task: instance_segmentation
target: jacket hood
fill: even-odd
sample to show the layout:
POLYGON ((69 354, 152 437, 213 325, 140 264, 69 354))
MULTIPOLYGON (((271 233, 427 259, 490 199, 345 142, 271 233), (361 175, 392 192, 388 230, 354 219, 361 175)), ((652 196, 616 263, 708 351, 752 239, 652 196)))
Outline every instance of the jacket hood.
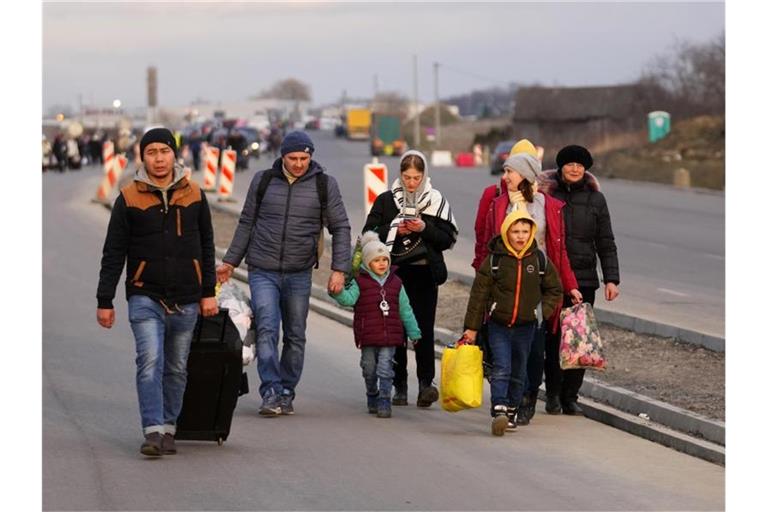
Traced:
POLYGON ((572 189, 586 188, 593 191, 600 191, 601 189, 599 182, 596 176, 588 171, 586 171, 583 179, 576 183, 569 185, 563 181, 560 171, 556 169, 550 169, 542 172, 538 177, 539 191, 546 194, 551 195, 556 189, 561 188, 565 190, 572 189))
POLYGON ((531 216, 524 205, 520 203, 516 203, 515 208, 505 218, 501 226, 500 235, 506 249, 513 255, 520 260, 535 243, 535 237, 537 229, 536 223, 531 216), (521 219, 527 219, 532 223, 531 234, 528 241, 522 250, 518 251, 514 248, 511 242, 508 238, 508 231, 511 226, 521 219))
MULTIPOLYGON (((134 178, 134 181, 145 183, 153 189, 162 190, 163 187, 160 187, 151 180, 143 163, 140 163, 137 168, 136 174, 134 178)), ((184 168, 182 164, 177 161, 174 164, 172 181, 166 189, 174 188, 184 177, 184 168)))

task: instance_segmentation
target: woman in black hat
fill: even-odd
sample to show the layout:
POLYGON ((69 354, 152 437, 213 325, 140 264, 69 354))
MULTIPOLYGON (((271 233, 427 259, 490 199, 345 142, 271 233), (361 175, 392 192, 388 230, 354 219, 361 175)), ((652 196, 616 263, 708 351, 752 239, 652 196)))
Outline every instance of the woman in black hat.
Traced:
MULTIPOLYGON (((618 297, 619 273, 618 257, 607 204, 596 177, 587 171, 593 164, 592 156, 585 147, 570 145, 561 149, 556 156, 557 170, 542 172, 540 190, 565 202, 564 214, 566 227, 566 244, 569 260, 584 300, 594 306, 595 293, 600 285, 597 270, 597 258, 599 257, 605 286, 604 295, 608 302, 618 297)), ((578 414, 582 411, 577 404, 578 393, 583 381, 585 369, 561 370, 559 364, 560 331, 555 333, 548 333, 546 344, 545 376, 547 397, 546 411, 551 414, 578 414)), ((563 307, 568 307, 573 304, 566 294, 563 307)))

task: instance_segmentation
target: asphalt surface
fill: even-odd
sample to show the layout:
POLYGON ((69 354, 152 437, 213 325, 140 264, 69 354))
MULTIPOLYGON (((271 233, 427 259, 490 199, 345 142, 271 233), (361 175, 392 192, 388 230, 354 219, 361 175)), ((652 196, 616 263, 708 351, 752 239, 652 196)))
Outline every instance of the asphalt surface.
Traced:
MULTIPOLYGON (((596 307, 690 330, 713 336, 724 337, 725 296, 725 216, 724 193, 676 189, 670 186, 605 179, 600 181, 610 210, 619 253, 621 279, 620 298, 608 304, 598 293, 596 307)), ((432 184, 448 198, 459 226, 460 236, 454 248, 444 254, 450 270, 470 276, 475 274, 470 265, 474 255, 474 222, 478 200, 484 187, 498 182, 499 177, 490 175, 487 168, 440 167, 430 169, 432 184)), ((335 138, 332 133, 313 130, 310 134, 316 146, 315 158, 338 180, 354 233, 359 233, 364 223, 363 166, 371 161, 367 142, 353 142, 335 138)), ((235 174, 234 207, 241 207, 254 172, 272 165, 272 158, 265 156, 250 162, 250 170, 235 174)), ((388 166, 390 184, 399 171, 398 158, 384 157, 380 160, 388 166)), ((193 175, 202 182, 202 172, 193 175)))
POLYGON ((351 330, 325 318, 310 314, 306 366, 295 404, 296 416, 273 419, 258 418, 257 377, 254 367, 248 369, 252 392, 239 402, 229 440, 221 448, 214 443, 180 442, 179 455, 146 461, 137 453, 141 438, 134 382, 134 354, 122 284, 116 301, 117 323, 111 331, 95 324, 95 294, 101 249, 108 218, 105 208, 89 203, 99 179, 98 170, 89 169, 76 173, 43 176, 43 506, 44 510, 285 510, 289 509, 338 510, 386 509, 399 510, 708 510, 724 508, 724 468, 675 451, 584 418, 538 415, 535 424, 499 439, 490 435, 486 409, 450 414, 437 409, 395 408, 392 420, 377 419, 365 413, 364 390, 351 330))

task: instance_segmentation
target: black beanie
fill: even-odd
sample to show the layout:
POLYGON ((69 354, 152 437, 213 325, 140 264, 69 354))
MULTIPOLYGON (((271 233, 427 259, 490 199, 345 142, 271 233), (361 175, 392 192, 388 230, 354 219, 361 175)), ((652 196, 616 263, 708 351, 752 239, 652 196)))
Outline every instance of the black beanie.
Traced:
POLYGON ((168 145, 174 152, 174 156, 176 156, 177 149, 175 139, 171 131, 166 128, 153 128, 146 132, 141 139, 140 144, 140 156, 143 161, 143 156, 146 146, 152 143, 160 143, 168 145))
POLYGON ((293 131, 286 135, 286 136, 283 140, 280 148, 281 156, 284 156, 289 153, 296 152, 305 152, 312 155, 315 149, 312 141, 306 133, 302 131, 293 131))
POLYGON ((593 164, 593 160, 589 151, 584 147, 576 145, 570 145, 561 149, 556 156, 556 163, 559 170, 565 165, 573 162, 582 164, 587 171, 593 164))

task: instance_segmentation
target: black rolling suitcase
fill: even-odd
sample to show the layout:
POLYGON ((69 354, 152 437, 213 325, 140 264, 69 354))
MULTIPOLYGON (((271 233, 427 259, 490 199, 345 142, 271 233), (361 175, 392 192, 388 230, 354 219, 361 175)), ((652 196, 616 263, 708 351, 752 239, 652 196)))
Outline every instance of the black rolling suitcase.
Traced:
POLYGON ((242 343, 237 330, 229 316, 227 309, 220 309, 218 315, 210 317, 199 316, 193 337, 187 367, 187 380, 182 409, 177 422, 176 440, 197 440, 216 441, 221 445, 228 437, 234 410, 239 396, 247 392, 247 374, 243 373, 242 356, 242 343))

